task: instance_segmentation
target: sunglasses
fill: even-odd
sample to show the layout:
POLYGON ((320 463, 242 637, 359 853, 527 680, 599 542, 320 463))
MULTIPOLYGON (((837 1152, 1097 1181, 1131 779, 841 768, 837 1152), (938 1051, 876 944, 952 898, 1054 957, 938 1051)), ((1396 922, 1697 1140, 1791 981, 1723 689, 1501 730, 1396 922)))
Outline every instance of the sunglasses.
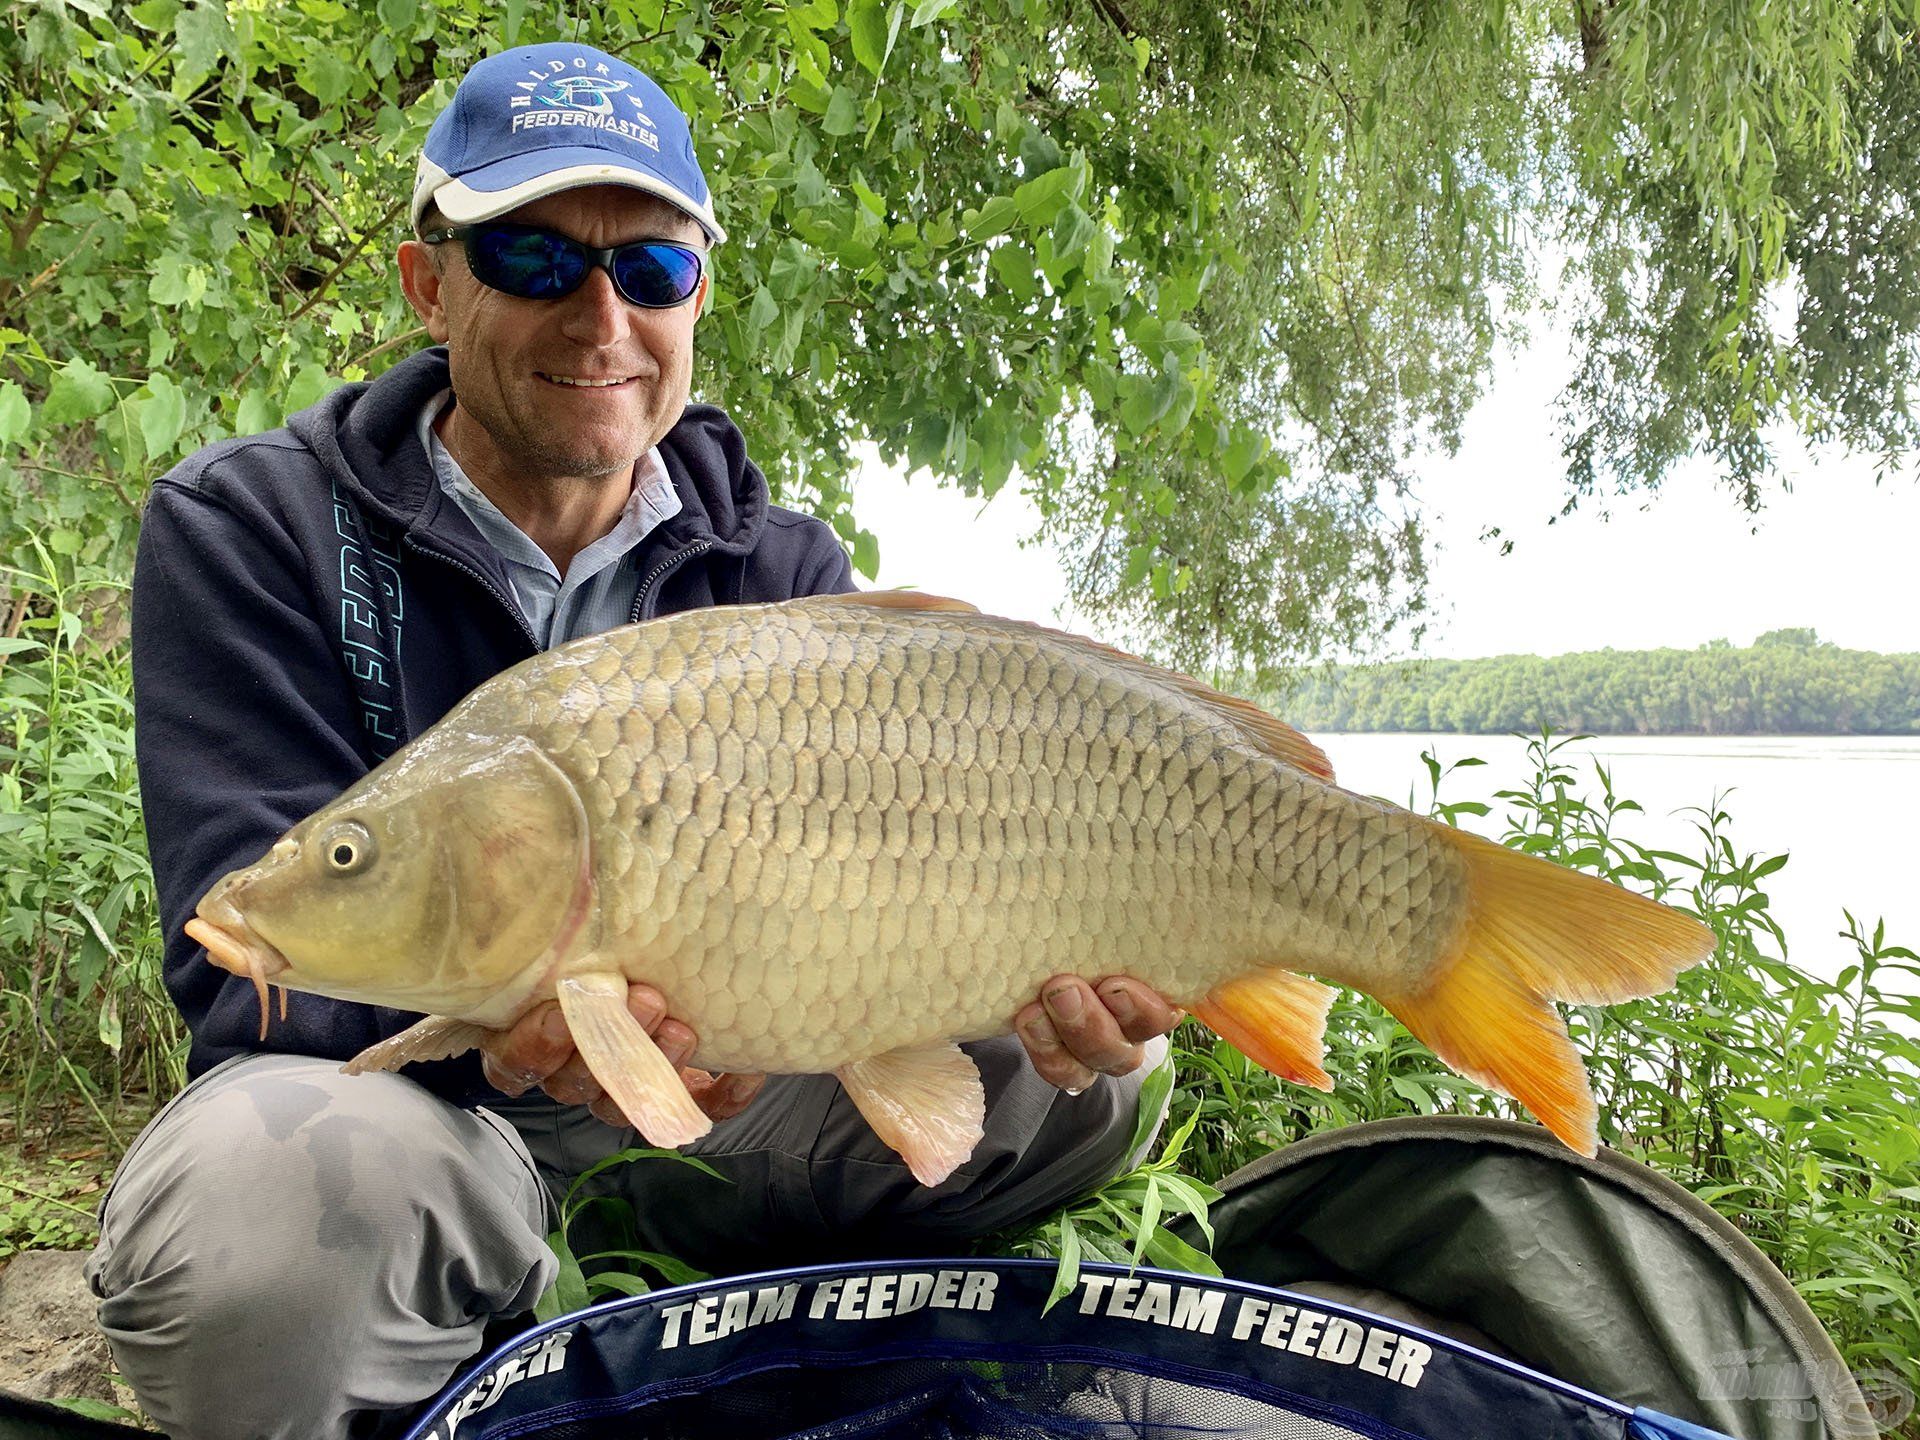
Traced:
POLYGON ((577 291, 595 268, 605 270, 626 303, 645 308, 671 308, 685 303, 698 291, 703 269, 702 252, 689 246, 662 240, 645 240, 603 249, 593 248, 562 234, 538 227, 500 223, 484 223, 435 230, 421 236, 422 242, 435 245, 455 240, 462 241, 470 272, 485 285, 521 299, 557 299, 577 291))

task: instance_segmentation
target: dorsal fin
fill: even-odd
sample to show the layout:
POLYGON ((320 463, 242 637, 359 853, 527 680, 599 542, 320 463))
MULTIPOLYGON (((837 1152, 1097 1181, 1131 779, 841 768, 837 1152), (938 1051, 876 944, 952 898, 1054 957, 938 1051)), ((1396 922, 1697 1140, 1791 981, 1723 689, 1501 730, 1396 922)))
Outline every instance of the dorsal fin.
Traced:
POLYGON ((880 590, 876 591, 858 591, 801 597, 790 603, 826 608, 835 605, 850 605, 929 612, 944 612, 980 614, 978 608, 964 601, 907 590, 880 590))
MULTIPOLYGON (((1235 728, 1249 743, 1282 762, 1331 784, 1335 776, 1326 755, 1304 734, 1250 702, 1225 693, 1190 676, 1160 667, 1106 644, 1069 632, 1003 617, 982 616, 995 626, 1027 630, 1092 651, 1176 688, 1235 728)), ((963 601, 911 591, 870 591, 806 597, 788 603, 824 608, 845 605, 935 613, 982 614, 975 607, 963 601)))

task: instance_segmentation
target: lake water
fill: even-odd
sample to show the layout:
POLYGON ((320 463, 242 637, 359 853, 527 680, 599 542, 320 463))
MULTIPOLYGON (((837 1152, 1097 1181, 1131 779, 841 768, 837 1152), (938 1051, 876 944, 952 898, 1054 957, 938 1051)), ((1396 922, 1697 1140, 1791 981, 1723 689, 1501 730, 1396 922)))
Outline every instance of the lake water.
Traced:
MULTIPOLYGON (((1787 935, 1790 959, 1801 968, 1830 978, 1855 957, 1852 946, 1839 937, 1847 908, 1870 930, 1875 919, 1885 918, 1888 942, 1920 950, 1920 889, 1914 833, 1920 810, 1920 737, 1625 737, 1595 737, 1562 750, 1597 797, 1594 762, 1608 766, 1617 795, 1636 800, 1647 814, 1625 817, 1615 833, 1642 843, 1691 854, 1700 849, 1687 808, 1710 806, 1718 795, 1732 822, 1727 832, 1737 853, 1789 854, 1787 865, 1764 881, 1772 912, 1787 935)), ((1493 792, 1518 786, 1530 772, 1524 742, 1513 737, 1440 734, 1315 734, 1341 785, 1382 798, 1424 809, 1430 794, 1421 752, 1430 749, 1446 764, 1471 756, 1488 762, 1442 781, 1442 799, 1480 799, 1496 805, 1492 815, 1468 822, 1483 833, 1498 834, 1503 811, 1493 792)))

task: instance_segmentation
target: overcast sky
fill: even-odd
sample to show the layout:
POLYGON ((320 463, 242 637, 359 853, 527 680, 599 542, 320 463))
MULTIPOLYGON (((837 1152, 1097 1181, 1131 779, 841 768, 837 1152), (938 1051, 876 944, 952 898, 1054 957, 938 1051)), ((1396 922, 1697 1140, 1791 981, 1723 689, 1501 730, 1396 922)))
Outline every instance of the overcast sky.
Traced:
MULTIPOLYGON (((1490 390, 1469 418, 1457 456, 1427 458, 1415 466, 1431 544, 1433 618, 1420 654, 1447 657, 1666 646, 1692 647, 1721 636, 1743 645, 1768 628, 1811 625, 1826 639, 1862 649, 1920 651, 1920 482, 1914 465, 1876 488, 1872 457, 1812 456, 1793 446, 1791 492, 1774 491, 1758 521, 1744 513, 1704 461, 1683 466, 1656 495, 1584 508, 1572 518, 1554 521, 1564 494, 1552 407, 1567 364, 1559 337, 1547 332, 1526 354, 1502 357, 1490 390), (1513 545, 1510 555, 1478 537, 1495 525, 1513 545)), ((875 462, 866 465, 855 486, 856 513, 881 541, 880 586, 908 585, 969 600, 984 610, 1042 621, 1070 623, 1056 561, 1045 548, 1019 546, 1038 526, 1030 503, 1008 490, 985 506, 921 477, 911 482, 875 462)))

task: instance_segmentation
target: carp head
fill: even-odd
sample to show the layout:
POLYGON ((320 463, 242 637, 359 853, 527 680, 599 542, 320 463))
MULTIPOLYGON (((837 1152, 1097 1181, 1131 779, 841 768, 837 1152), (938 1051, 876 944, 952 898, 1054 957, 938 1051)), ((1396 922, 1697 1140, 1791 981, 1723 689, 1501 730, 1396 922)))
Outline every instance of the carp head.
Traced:
POLYGON ((461 1017, 517 987, 536 963, 565 951, 585 920, 591 897, 590 834, 578 793, 558 767, 529 739, 430 734, 404 750, 287 833, 258 862, 222 877, 202 899, 186 928, 217 966, 253 980, 262 1006, 262 1039, 267 1031, 266 983, 349 1000, 461 1017))

